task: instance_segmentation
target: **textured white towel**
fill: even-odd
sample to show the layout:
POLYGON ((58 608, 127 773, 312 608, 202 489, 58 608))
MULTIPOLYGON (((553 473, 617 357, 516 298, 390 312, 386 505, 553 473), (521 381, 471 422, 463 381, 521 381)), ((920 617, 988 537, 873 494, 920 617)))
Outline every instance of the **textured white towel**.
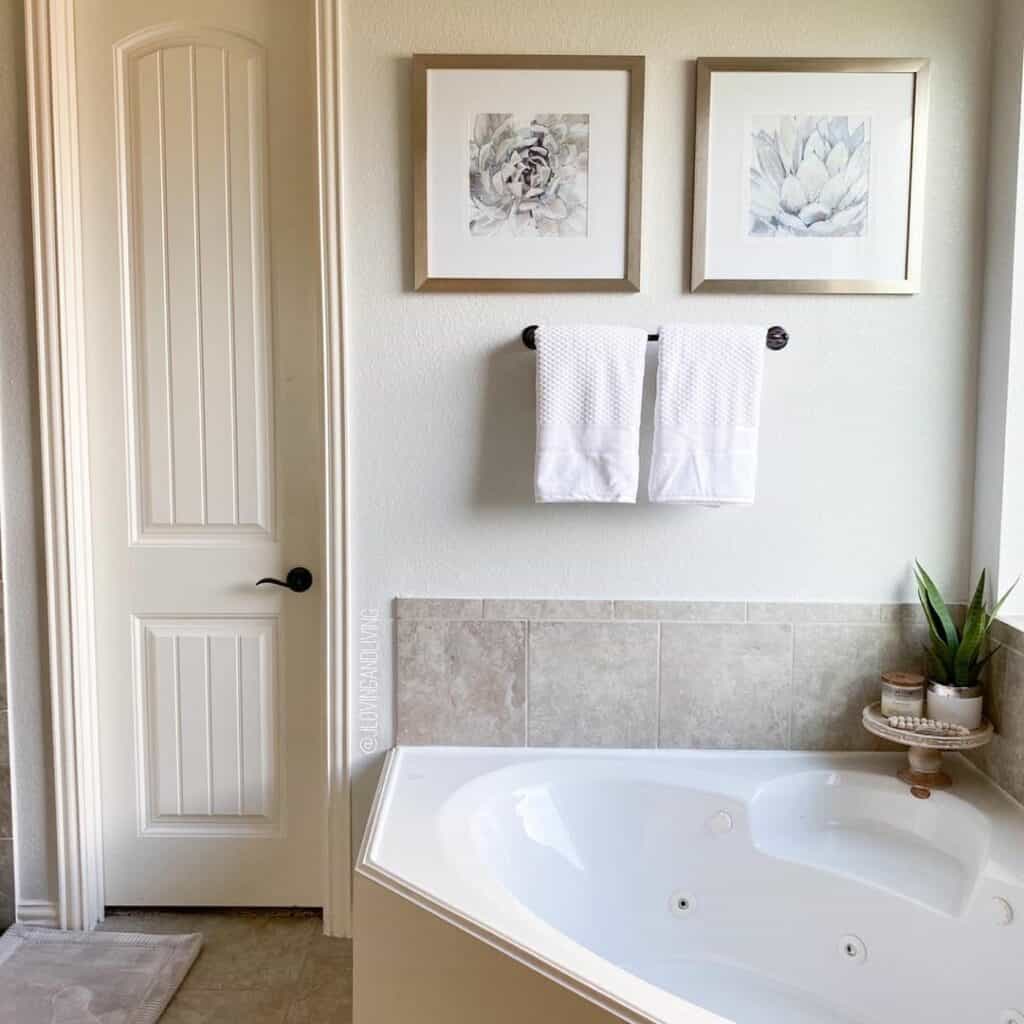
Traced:
POLYGON ((753 503, 755 492, 759 420, 766 328, 759 326, 712 325, 670 325, 660 331, 655 426, 649 481, 649 497, 652 502, 696 503, 712 505, 753 503))
POLYGON ((540 327, 537 332, 537 442, 535 472, 535 497, 538 502, 636 502, 639 470, 638 453, 646 338, 645 330, 606 326, 579 325, 540 327))

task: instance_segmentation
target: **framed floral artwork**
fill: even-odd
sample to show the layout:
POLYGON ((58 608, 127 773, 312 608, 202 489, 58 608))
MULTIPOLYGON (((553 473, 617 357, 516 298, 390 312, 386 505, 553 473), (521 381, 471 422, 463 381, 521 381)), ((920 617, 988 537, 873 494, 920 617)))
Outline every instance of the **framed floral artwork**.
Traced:
POLYGON ((735 59, 700 59, 697 64, 697 96, 691 284, 694 291, 821 293, 912 293, 920 291, 929 65, 925 59, 735 59))
POLYGON ((640 287, 644 58, 631 56, 519 56, 419 54, 413 57, 414 259, 415 288, 426 291, 634 291, 640 287))

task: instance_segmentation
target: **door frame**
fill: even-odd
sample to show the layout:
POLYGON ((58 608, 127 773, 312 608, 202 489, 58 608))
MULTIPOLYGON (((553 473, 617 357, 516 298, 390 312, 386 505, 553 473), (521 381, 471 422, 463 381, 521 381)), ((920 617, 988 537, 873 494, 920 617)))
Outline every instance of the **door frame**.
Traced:
MULTIPOLYGON (((25 0, 31 187, 48 622, 47 627, 58 873, 57 920, 62 928, 90 931, 104 916, 102 828, 93 594, 81 238, 81 211, 74 33, 74 0, 25 0)), ((349 739, 349 508, 341 212, 341 29, 336 0, 313 0, 315 21, 322 398, 323 402, 324 498, 325 777, 324 929, 330 935, 351 935, 351 785, 349 739)))

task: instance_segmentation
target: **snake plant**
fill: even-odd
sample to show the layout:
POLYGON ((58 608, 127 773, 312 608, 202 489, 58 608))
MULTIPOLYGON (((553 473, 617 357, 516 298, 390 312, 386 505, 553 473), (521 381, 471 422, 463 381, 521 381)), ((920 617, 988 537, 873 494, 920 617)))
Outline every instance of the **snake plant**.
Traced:
POLYGON ((930 635, 931 646, 925 646, 930 677, 941 684, 959 687, 973 687, 979 684, 984 667, 999 647, 988 648, 988 636, 996 616, 1019 580, 1011 586, 990 611, 985 608, 986 573, 983 569, 962 626, 958 629, 953 617, 938 588, 918 561, 914 565, 920 603, 924 611, 930 635))

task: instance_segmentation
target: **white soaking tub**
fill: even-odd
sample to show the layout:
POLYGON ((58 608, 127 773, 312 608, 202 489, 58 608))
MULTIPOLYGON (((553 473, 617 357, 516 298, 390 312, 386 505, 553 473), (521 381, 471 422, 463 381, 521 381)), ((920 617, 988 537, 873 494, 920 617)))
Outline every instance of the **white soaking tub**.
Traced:
POLYGON ((949 759, 955 787, 920 800, 895 775, 903 755, 402 748, 389 757, 356 873, 355 1024, 575 1024, 618 1020, 695 1024, 1024 1024, 1024 810, 961 758, 949 759))

